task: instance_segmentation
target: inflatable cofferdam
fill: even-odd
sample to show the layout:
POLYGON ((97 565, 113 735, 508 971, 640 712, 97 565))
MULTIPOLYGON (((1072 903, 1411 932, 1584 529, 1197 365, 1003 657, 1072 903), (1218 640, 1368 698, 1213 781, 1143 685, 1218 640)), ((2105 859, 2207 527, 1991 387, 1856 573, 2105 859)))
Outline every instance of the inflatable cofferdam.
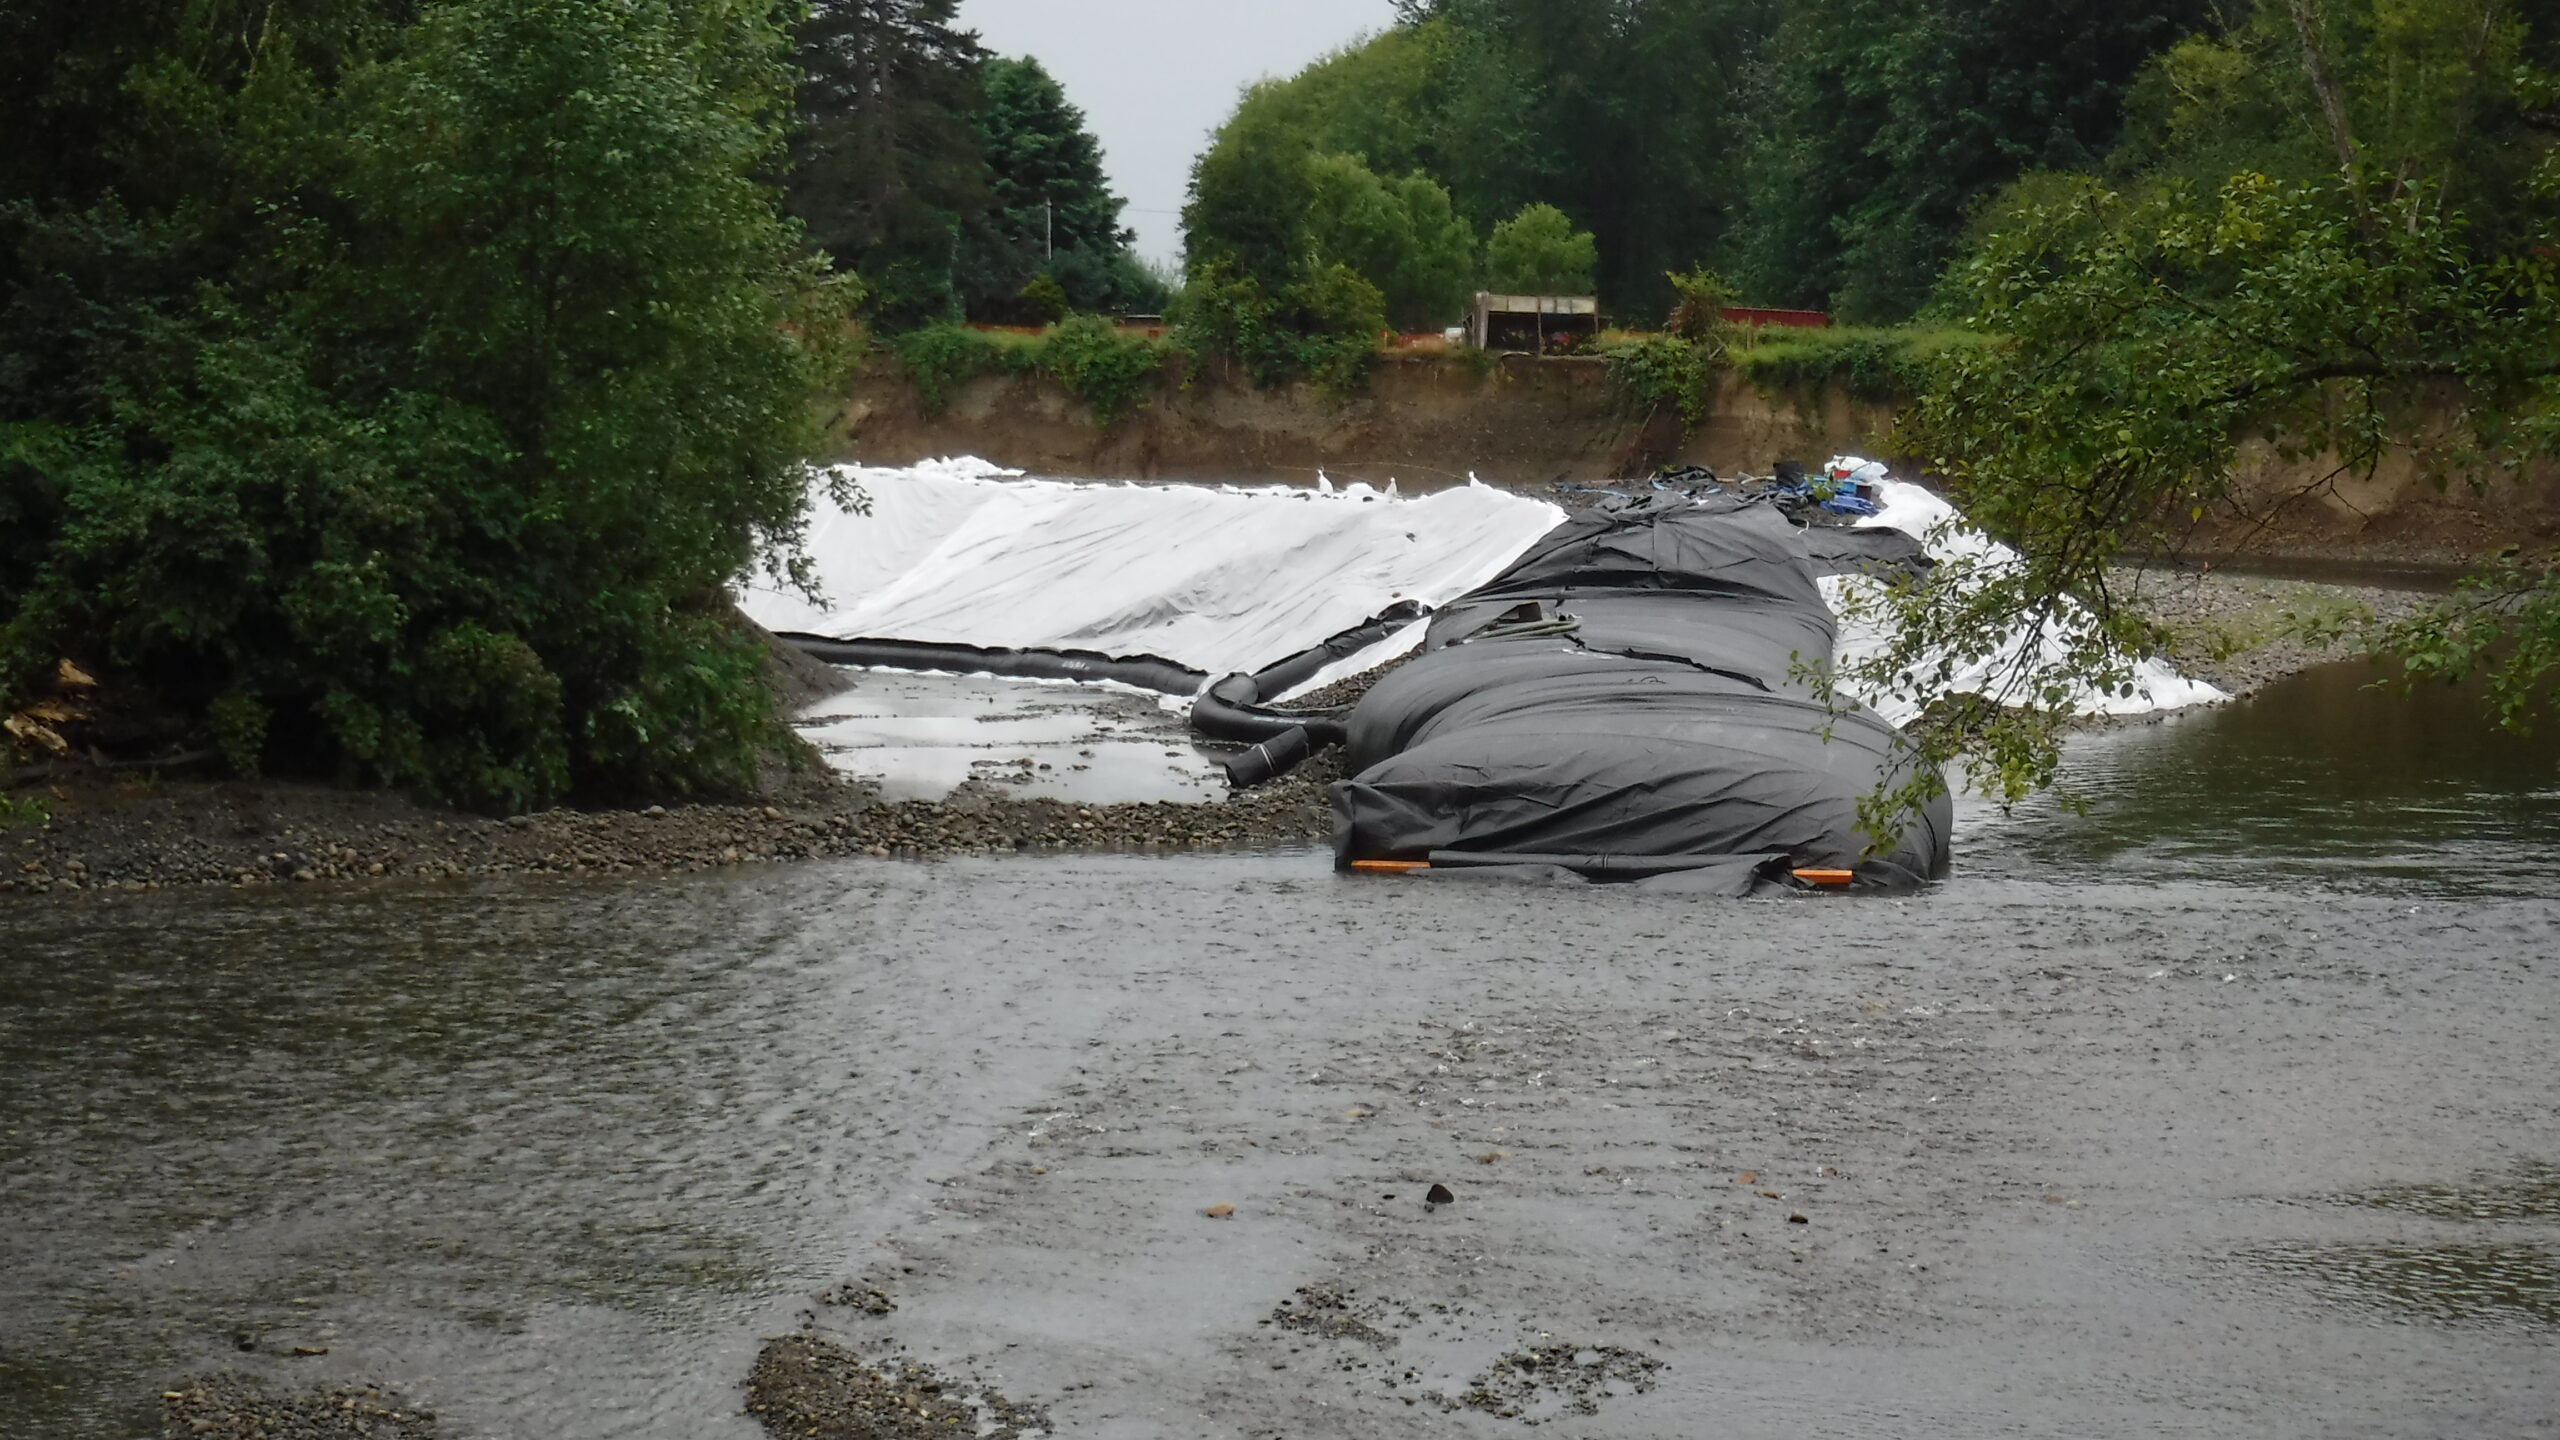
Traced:
POLYGON ((1727 496, 1578 513, 1547 534, 1495 579, 1440 609, 1414 659, 1379 680, 1346 719, 1347 778, 1333 786, 1337 861, 1427 861, 1434 872, 1506 864, 1684 889, 1748 892, 1800 869, 1851 869, 1863 885, 1910 886, 1947 871, 1952 807, 1942 794, 1876 855, 1856 823, 1859 798, 1908 777, 1895 728, 1864 708, 1832 710, 1792 671, 1831 662, 1835 622, 1816 584, 1818 575, 1921 556, 1919 544, 1896 531, 1801 531, 1770 506, 1727 496))

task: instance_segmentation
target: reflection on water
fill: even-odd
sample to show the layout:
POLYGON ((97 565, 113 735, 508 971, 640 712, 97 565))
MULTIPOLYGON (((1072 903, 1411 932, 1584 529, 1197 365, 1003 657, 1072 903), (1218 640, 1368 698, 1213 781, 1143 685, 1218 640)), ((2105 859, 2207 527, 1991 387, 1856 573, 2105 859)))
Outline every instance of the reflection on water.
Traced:
POLYGON ((2463 1185, 2417 1184, 2388 1186, 2335 1197, 2336 1202, 2449 1220, 2525 1221, 2560 1219, 2560 1167, 2529 1161, 2507 1175, 2480 1179, 2463 1185))
POLYGON ((2547 724, 2530 737, 2500 731, 2486 721, 2475 692, 2430 686, 2410 695, 2375 686, 2376 669, 2355 661, 2321 667, 2273 684, 2250 700, 2073 741, 2061 783, 2089 805, 2083 816, 2043 798, 2006 817, 1978 801, 1959 810, 1958 872, 2332 885, 2361 891, 2560 895, 2560 732, 2547 724))
POLYGON ((1183 711, 1166 709, 1159 697, 1099 685, 883 670, 848 670, 852 688, 813 703, 794 725, 836 769, 873 781, 888 800, 943 799, 966 780, 1007 787, 1014 796, 1050 798, 1080 804, 1166 801, 1209 802, 1225 798, 1226 786, 1215 760, 1196 746, 1183 711))
POLYGON ((2495 1243, 2393 1244, 2339 1244, 2280 1242, 2241 1251, 2239 1260, 2297 1284, 2320 1300, 2371 1309, 2387 1317, 2451 1324, 2544 1329, 2560 1327, 2560 1255, 2543 1245, 2495 1243))
MULTIPOLYGON (((1206 934, 1239 951, 1269 935, 1341 925, 1345 903, 1409 916, 1374 937, 1408 959, 1493 943, 1422 892, 1334 890, 1309 852, 1255 857, 808 866, 734 877, 113 897, 64 904, 0 900, 0 1437, 131 1435, 155 1429, 158 1383, 256 1354, 314 1382, 381 1378, 547 1436, 754 1436, 736 1394, 760 1336, 792 1327, 811 1293, 859 1273, 891 1222, 1082 1067, 1103 1014, 1153 1014, 1129 975, 1165 973, 1206 934), (1097 947, 1145 961, 1082 982, 1097 947), (1066 867, 1060 890, 1007 891, 1066 867)), ((2067 774, 2094 810, 1972 816, 1958 843, 1965 872, 2088 879, 2228 877, 2231 902, 2194 922, 2211 935, 2266 901, 2254 884, 2559 894, 2560 783, 2548 748, 2488 731, 2463 697, 2378 695, 2349 668, 2303 676, 2246 705, 2080 743, 2067 774)), ((2255 1258, 2323 1297, 2471 1324, 2550 1326, 2559 1307, 2550 1247, 2511 1229, 2499 1245, 2275 1245, 2255 1258)), ((2454 1190, 2378 1190, 2355 1197, 2388 1224, 2550 1215, 2549 1171, 2454 1190)), ((1877 911, 1887 949, 1918 952, 1941 925, 1922 900, 1877 911)))
MULTIPOLYGON (((617 1414, 644 1413, 697 1369, 655 1320, 736 1316, 826 1270, 786 1240, 842 1208, 800 1161, 794 1130, 846 1082, 842 1061, 815 1072, 788 1012, 822 988, 799 951, 772 942, 799 925, 790 905, 729 906, 726 891, 559 886, 498 891, 181 898, 113 910, 28 907, 0 944, 0 1215, 0 1435, 114 1435, 157 1429, 152 1380, 303 1346, 349 1348, 343 1332, 402 1336, 455 1372, 487 1370, 529 1328, 575 1315, 624 1337, 590 1354, 596 1374, 509 1375, 498 1390, 572 1389, 596 1434, 618 1433, 617 1414)), ((873 1110, 827 1116, 831 1136, 895 1152, 873 1110)))

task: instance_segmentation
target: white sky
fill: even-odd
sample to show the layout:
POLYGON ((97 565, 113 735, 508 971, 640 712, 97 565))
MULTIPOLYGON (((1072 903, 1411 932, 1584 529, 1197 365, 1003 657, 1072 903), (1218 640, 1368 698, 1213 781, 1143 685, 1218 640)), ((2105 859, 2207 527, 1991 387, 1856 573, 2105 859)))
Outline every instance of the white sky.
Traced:
POLYGON ((1392 0, 961 0, 957 23, 979 32, 986 47, 1002 55, 1033 55, 1060 81, 1070 101, 1083 109, 1103 149, 1111 184, 1130 202, 1123 221, 1136 230, 1141 254, 1169 261, 1180 253, 1179 212, 1191 163, 1245 86, 1267 76, 1283 76, 1364 34, 1385 28, 1393 20, 1392 0))

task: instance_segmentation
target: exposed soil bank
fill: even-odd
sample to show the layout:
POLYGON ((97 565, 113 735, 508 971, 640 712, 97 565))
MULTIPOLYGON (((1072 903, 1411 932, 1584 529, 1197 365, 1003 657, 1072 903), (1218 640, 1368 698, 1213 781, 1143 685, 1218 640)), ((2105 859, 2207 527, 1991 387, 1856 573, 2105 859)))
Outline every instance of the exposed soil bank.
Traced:
POLYGON ((981 375, 956 388, 943 412, 932 414, 893 364, 876 365, 859 377, 841 429, 841 458, 892 465, 963 452, 1051 476, 1271 482, 1331 477, 1425 488, 1479 478, 1513 486, 1622 477, 1675 461, 1764 470, 1773 458, 1821 459, 1844 450, 1879 451, 1891 429, 1891 406, 1858 400, 1838 385, 1802 394, 1765 393, 1728 375, 1703 426, 1684 438, 1676 416, 1633 408, 1603 358, 1405 354, 1384 356, 1362 394, 1336 401, 1304 385, 1265 390, 1207 371, 1186 386, 1163 384, 1144 408, 1105 430, 1054 380, 1044 376, 981 375))
MULTIPOLYGON (((1840 452, 1891 458, 1894 401, 1854 394, 1845 383, 1764 389, 1729 373, 1720 379, 1705 422, 1686 435, 1674 414, 1636 410, 1602 358, 1405 354, 1384 356, 1364 393, 1338 402, 1303 386, 1261 391, 1211 370, 1182 387, 1168 379, 1141 410, 1106 429, 1050 377, 983 375, 956 388, 945 411, 931 415, 893 363, 881 362, 860 376, 840 429, 840 458, 887 466, 964 452, 1048 476, 1241 481, 1398 480, 1408 488, 1463 482, 1469 474, 1514 487, 1639 475, 1665 463, 1705 463, 1723 472, 1764 471, 1778 458, 1816 462, 1840 452)), ((2334 459, 2283 457, 2256 443, 2243 450, 2243 505, 2199 523, 2185 547, 2197 555, 2262 554, 2465 561, 2510 545, 2537 551, 2560 545, 2560 474, 2476 494, 2461 485, 2439 491, 2406 455, 2393 457, 2369 479, 2333 474, 2334 459)))

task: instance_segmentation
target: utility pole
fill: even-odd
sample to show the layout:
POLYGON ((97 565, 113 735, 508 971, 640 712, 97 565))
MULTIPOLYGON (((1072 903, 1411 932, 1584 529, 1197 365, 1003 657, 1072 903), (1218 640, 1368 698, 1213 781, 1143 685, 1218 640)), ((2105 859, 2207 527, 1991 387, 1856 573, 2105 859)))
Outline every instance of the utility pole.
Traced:
POLYGON ((1044 246, 1047 258, 1054 260, 1054 202, 1044 195, 1044 246))

